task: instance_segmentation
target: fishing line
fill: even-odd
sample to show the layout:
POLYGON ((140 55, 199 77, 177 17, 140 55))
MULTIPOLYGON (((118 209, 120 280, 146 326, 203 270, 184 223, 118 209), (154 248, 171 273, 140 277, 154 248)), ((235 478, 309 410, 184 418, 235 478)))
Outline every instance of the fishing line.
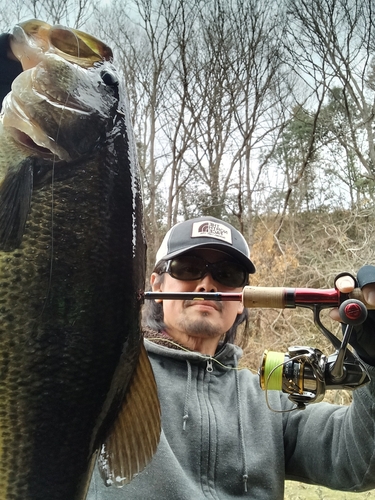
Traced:
MULTIPOLYGON (((51 286, 52 264, 53 260, 54 242, 54 200, 55 202, 54 193, 55 165, 56 163, 56 153, 53 156, 52 168, 51 183, 51 257, 50 280, 50 284, 51 286)), ((67 106, 67 103, 72 93, 69 91, 66 98, 61 111, 55 141, 58 145, 59 134, 61 126, 63 116, 67 106)), ((77 59, 80 55, 79 39, 72 29, 68 29, 72 33, 76 40, 77 48, 77 59)), ((78 81, 78 77, 76 73, 76 81, 78 81)), ((72 67, 76 70, 75 66, 72 67)))
MULTIPOLYGON (((56 159, 56 153, 53 153, 52 167, 51 172, 51 244, 50 257, 49 276, 46 296, 42 310, 39 317, 43 316, 49 298, 52 287, 53 264, 54 250, 54 206, 55 202, 54 191, 55 171, 56 159)), ((58 144, 59 134, 61 127, 62 120, 65 111, 67 107, 67 103, 71 95, 72 95, 70 91, 68 91, 65 101, 62 106, 61 112, 55 139, 56 144, 58 144)), ((77 58, 80 58, 80 53, 79 40, 77 36, 71 28, 65 28, 72 33, 76 40, 77 50, 77 58)), ((79 75, 75 74, 76 80, 78 83, 78 76, 79 75)), ((73 67, 75 71, 76 69, 75 64, 73 67)))
MULTIPOLYGON (((281 390, 282 384, 282 371, 283 367, 286 363, 284 360, 281 364, 277 358, 272 359, 272 355, 270 365, 272 366, 266 380, 265 389, 265 398, 268 409, 275 413, 289 413, 300 409, 297 405, 288 410, 277 410, 272 407, 269 402, 268 395, 268 390, 281 390), (275 378, 271 384, 270 381, 273 374, 275 378)), ((227 370, 235 370, 240 371, 246 369, 239 367, 230 367, 225 365, 213 357, 207 356, 195 351, 192 351, 169 339, 162 337, 155 337, 149 338, 145 337, 150 341, 161 341, 166 342, 186 352, 195 354, 204 361, 211 361, 227 370)), ((303 356, 299 355, 288 360, 288 362, 297 360, 303 358, 303 356)), ((252 373, 256 374, 257 373, 250 369, 252 373)))
POLYGON ((288 410, 277 410, 272 407, 269 402, 268 395, 268 391, 272 390, 276 390, 281 391, 282 387, 283 367, 288 363, 292 361, 296 361, 305 357, 305 355, 298 355, 288 359, 288 360, 280 362, 280 354, 284 359, 284 354, 280 353, 275 353, 269 352, 267 356, 267 367, 265 367, 265 371, 270 370, 268 374, 265 378, 265 387, 264 387, 266 403, 268 408, 275 413, 289 413, 301 408, 297 405, 288 410))

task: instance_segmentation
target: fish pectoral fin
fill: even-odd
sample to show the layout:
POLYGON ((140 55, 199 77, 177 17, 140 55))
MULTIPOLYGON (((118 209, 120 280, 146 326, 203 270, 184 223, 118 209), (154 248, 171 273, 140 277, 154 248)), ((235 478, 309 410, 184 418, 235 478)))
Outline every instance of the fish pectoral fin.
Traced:
POLYGON ((10 169, 6 175, 0 186, 0 250, 5 251, 11 251, 17 248, 21 243, 30 207, 33 188, 33 175, 34 161, 28 157, 14 169, 10 169))
POLYGON ((146 466, 154 454, 159 443, 161 428, 161 415, 156 383, 151 365, 145 348, 142 343, 141 350, 138 364, 124 402, 110 433, 102 447, 98 460, 99 469, 106 485, 113 485, 120 487, 127 483, 146 466))

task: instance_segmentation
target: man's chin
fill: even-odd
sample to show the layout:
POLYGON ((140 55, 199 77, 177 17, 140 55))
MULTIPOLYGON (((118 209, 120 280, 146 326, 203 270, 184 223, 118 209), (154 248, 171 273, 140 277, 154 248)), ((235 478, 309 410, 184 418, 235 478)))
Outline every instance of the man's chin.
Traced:
POLYGON ((188 335, 196 337, 213 337, 222 335, 218 329, 218 327, 214 324, 206 317, 200 318, 187 321, 180 325, 184 332, 188 335))

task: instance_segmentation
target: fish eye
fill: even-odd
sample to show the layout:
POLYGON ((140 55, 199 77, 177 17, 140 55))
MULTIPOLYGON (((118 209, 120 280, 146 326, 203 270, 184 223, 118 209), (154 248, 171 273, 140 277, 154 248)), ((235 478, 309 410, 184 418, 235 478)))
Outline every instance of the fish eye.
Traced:
POLYGON ((102 71, 100 76, 101 76, 103 83, 109 86, 117 86, 119 82, 117 76, 112 73, 108 71, 102 71))

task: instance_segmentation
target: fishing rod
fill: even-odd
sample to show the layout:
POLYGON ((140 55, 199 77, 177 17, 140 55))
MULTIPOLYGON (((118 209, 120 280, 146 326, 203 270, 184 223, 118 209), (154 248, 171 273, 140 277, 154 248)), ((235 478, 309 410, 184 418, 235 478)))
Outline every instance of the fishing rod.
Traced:
POLYGON ((319 402, 324 398, 326 390, 339 389, 353 390, 364 385, 370 381, 366 368, 356 354, 348 349, 349 340, 354 326, 363 323, 367 317, 367 311, 375 308, 366 302, 360 289, 355 289, 349 293, 344 293, 335 288, 331 289, 298 288, 245 286, 241 293, 210 292, 144 292, 144 300, 191 300, 214 301, 239 301, 247 308, 275 308, 284 309, 300 307, 308 308, 313 311, 315 325, 332 344, 335 349, 334 354, 327 356, 318 349, 305 346, 291 346, 286 353, 264 350, 258 374, 261 388, 266 391, 277 390, 287 393, 290 400, 300 409, 305 408, 307 404, 319 402), (343 335, 341 340, 323 325, 320 316, 322 309, 338 307, 341 321, 345 325, 343 335))
POLYGON ((144 299, 149 300, 153 299, 172 300, 197 300, 220 301, 241 301, 246 308, 282 308, 309 307, 316 304, 326 308, 339 307, 343 302, 349 298, 358 300, 364 304, 367 309, 375 309, 375 306, 372 306, 366 302, 360 289, 354 289, 350 294, 345 294, 336 289, 293 288, 275 287, 265 287, 245 286, 242 292, 233 293, 217 292, 145 292, 144 299))

